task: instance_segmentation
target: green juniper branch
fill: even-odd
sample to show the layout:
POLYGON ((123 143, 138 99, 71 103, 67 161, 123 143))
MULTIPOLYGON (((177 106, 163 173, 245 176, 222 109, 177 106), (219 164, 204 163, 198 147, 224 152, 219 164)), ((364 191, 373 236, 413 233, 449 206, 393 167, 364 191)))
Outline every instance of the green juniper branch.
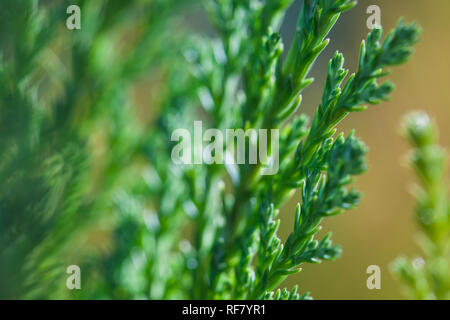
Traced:
POLYGON ((311 158, 320 147, 321 142, 333 136, 336 131, 335 126, 350 113, 365 110, 361 105, 368 103, 375 104, 387 99, 389 94, 393 89, 393 85, 388 81, 380 85, 377 84, 377 79, 387 74, 382 71, 384 67, 401 63, 411 55, 411 47, 417 40, 417 27, 413 25, 404 25, 401 21, 395 30, 390 33, 382 44, 380 42, 382 33, 380 29, 376 29, 369 34, 366 45, 364 41, 361 46, 358 70, 356 74, 350 76, 346 83, 341 87, 348 72, 343 66, 344 60, 342 54, 336 53, 329 64, 328 73, 321 104, 318 108, 308 135, 304 142, 300 144, 296 152, 297 161, 292 163, 292 167, 288 169, 279 181, 288 181, 295 186, 295 181, 301 181, 310 165, 311 158))
MULTIPOLYGON (((320 229, 320 223, 323 218, 336 215, 357 205, 359 201, 359 194, 355 191, 348 192, 345 188, 351 181, 351 176, 361 174, 366 169, 364 156, 366 152, 364 145, 351 134, 346 140, 341 134, 334 143, 330 144, 315 156, 326 160, 328 166, 325 177, 319 168, 308 173, 302 191, 302 204, 297 206, 294 225, 294 230, 289 236, 284 246, 280 246, 280 241, 276 236, 277 223, 262 221, 261 240, 265 253, 258 260, 259 267, 257 273, 261 275, 256 284, 252 298, 260 298, 265 296, 267 290, 272 290, 288 275, 301 271, 297 267, 303 263, 316 263, 322 260, 333 260, 339 256, 340 249, 332 245, 330 239, 331 233, 319 242, 313 238, 320 229)), ((273 219, 274 215, 274 206, 270 208, 262 208, 269 213, 261 214, 262 220, 273 219)))
MULTIPOLYGON (((238 59, 229 50, 225 50, 226 66, 219 66, 227 70, 240 70, 244 86, 239 92, 244 98, 239 105, 242 113, 236 113, 234 105, 228 105, 232 122, 238 127, 283 128, 280 144, 281 164, 279 173, 273 177, 259 176, 260 165, 239 165, 239 175, 233 181, 234 195, 230 207, 224 206, 224 225, 217 230, 212 251, 209 278, 204 286, 211 288, 207 296, 213 298, 235 297, 244 298, 258 298, 274 296, 264 290, 271 291, 287 274, 296 272, 293 267, 314 258, 294 259, 293 255, 307 246, 314 248, 318 246, 311 237, 317 225, 325 215, 311 212, 305 225, 293 233, 283 249, 279 241, 267 239, 267 244, 275 253, 272 261, 258 250, 273 251, 261 248, 261 233, 265 225, 260 218, 264 208, 273 206, 273 213, 277 211, 291 190, 301 187, 312 190, 330 168, 330 160, 326 155, 333 144, 336 125, 350 113, 364 110, 363 104, 375 104, 387 99, 394 86, 388 81, 380 85, 376 81, 387 74, 384 68, 405 62, 411 53, 419 32, 416 25, 400 23, 381 43, 381 29, 373 30, 361 47, 358 71, 344 82, 348 72, 343 67, 344 57, 337 52, 330 62, 321 105, 317 109, 312 125, 308 128, 306 118, 302 115, 294 117, 291 124, 288 120, 297 110, 301 100, 299 94, 313 81, 306 78, 310 68, 327 43, 325 38, 341 13, 355 5, 350 1, 305 1, 300 15, 297 34, 286 60, 282 63, 281 54, 283 50, 280 36, 269 28, 255 28, 260 20, 279 15, 278 11, 270 13, 270 5, 260 7, 256 4, 252 7, 231 2, 226 5, 219 1, 215 5, 228 13, 227 19, 231 19, 235 24, 222 23, 229 28, 221 34, 226 44, 231 38, 240 46, 238 59), (259 265, 259 259, 269 259, 263 266, 253 270, 254 260, 259 265), (247 22, 247 29, 242 29, 242 20, 247 22), (262 75, 257 80, 253 74, 262 75), (252 39, 258 34, 259 38, 252 39)), ((311 255, 317 254, 317 260, 337 257, 337 251, 326 238, 316 250, 306 251, 311 255)), ((341 191, 347 197, 342 209, 352 208, 357 202, 357 193, 341 191)), ((364 153, 362 145, 355 143, 355 154, 364 153)), ((330 194, 322 190, 323 197, 339 197, 330 190, 330 194)), ((223 14, 213 17, 214 21, 224 19, 223 14)), ((306 198, 308 194, 303 194, 302 205, 306 198)), ((356 141, 351 135, 348 141, 356 141)), ((344 179, 348 180, 356 171, 344 179)), ((331 187, 325 184, 325 191, 331 187)), ((275 217, 271 212, 267 217, 275 217)), ((343 186, 335 185, 338 190, 343 186)))

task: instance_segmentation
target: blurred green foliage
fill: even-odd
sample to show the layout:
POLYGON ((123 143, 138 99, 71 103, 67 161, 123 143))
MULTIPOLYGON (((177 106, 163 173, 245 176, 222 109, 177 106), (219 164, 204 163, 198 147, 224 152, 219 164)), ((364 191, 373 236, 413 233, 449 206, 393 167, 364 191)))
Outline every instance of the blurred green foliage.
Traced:
POLYGON ((100 221, 109 222, 115 206, 112 200, 116 198, 116 193, 131 188, 137 160, 142 154, 143 145, 148 143, 145 128, 137 124, 137 117, 132 107, 132 86, 141 77, 165 62, 174 51, 167 50, 177 38, 165 27, 183 1, 79 1, 78 5, 82 8, 82 31, 70 31, 65 28, 67 1, 1 0, 0 5, 0 52, 0 140, 2 151, 0 159, 1 190, 0 219, 0 298, 40 298, 63 297, 68 295, 63 276, 68 265, 91 261, 97 254, 95 248, 86 250, 81 248, 87 236, 86 229, 100 221))
POLYGON ((421 230, 419 242, 424 254, 424 258, 417 258, 411 261, 404 257, 398 259, 392 266, 394 272, 404 284, 408 295, 414 299, 437 299, 450 300, 450 197, 446 171, 448 158, 445 150, 437 144, 437 129, 426 113, 417 112, 408 116, 405 122, 405 135, 413 148, 410 158, 410 162, 418 178, 420 186, 416 186, 414 193, 416 200, 416 219, 421 230))

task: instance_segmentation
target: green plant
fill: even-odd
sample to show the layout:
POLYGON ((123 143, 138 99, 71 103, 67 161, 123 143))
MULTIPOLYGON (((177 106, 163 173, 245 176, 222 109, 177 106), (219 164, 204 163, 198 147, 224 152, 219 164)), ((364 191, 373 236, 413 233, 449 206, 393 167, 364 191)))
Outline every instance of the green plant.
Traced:
POLYGON ((222 299, 269 298, 306 298, 294 290, 273 292, 289 274, 298 272, 300 264, 335 259, 341 250, 331 244, 329 235, 320 241, 314 239, 322 219, 354 207, 359 201, 358 192, 346 190, 352 177, 365 171, 364 156, 366 149, 353 133, 346 138, 342 135, 335 139, 336 125, 351 112, 364 110, 363 104, 374 104, 386 99, 394 87, 388 81, 380 85, 376 82, 386 74, 384 68, 405 62, 412 51, 411 46, 417 41, 418 29, 415 25, 406 25, 401 22, 381 43, 382 32, 378 29, 372 31, 361 47, 358 71, 346 80, 347 72, 343 67, 343 56, 337 52, 330 62, 322 102, 317 109, 311 126, 307 125, 306 116, 297 113, 301 98, 300 94, 312 81, 307 75, 315 60, 328 43, 326 36, 337 20, 340 14, 355 5, 353 1, 305 1, 299 18, 297 33, 286 59, 282 59, 283 46, 278 32, 281 19, 291 1, 268 1, 263 5, 258 1, 213 1, 208 3, 212 22, 221 37, 218 41, 200 42, 196 51, 190 51, 188 56, 194 65, 194 74, 200 82, 199 94, 210 128, 283 128, 280 143, 280 166, 278 174, 271 176, 260 176, 258 165, 241 165, 237 168, 214 166, 193 166, 184 168, 191 196, 194 243, 186 258, 194 276, 187 286, 193 290, 185 297, 222 299), (283 245, 276 234, 279 222, 276 218, 278 209, 289 194, 298 187, 302 190, 302 199, 295 216, 294 230, 283 245), (227 185, 223 177, 226 169, 231 181, 230 189, 218 187, 227 185))
POLYGON ((418 258, 412 261, 404 257, 399 258, 393 265, 393 272, 403 283, 410 297, 416 299, 450 299, 450 198, 446 170, 448 159, 446 151, 437 144, 437 129, 426 113, 418 112, 408 116, 405 122, 404 129, 405 135, 413 148, 410 158, 411 165, 418 178, 421 186, 416 186, 414 194, 416 201, 416 219, 421 230, 419 243, 424 253, 424 258, 418 258))
MULTIPOLYGON (((4 151, 0 156, 0 262, 0 295, 7 298, 44 297, 187 299, 302 299, 310 297, 293 289, 276 290, 287 276, 300 271, 299 265, 337 258, 341 249, 331 244, 330 234, 319 240, 315 239, 323 219, 358 205, 359 193, 347 189, 353 177, 364 172, 366 147, 353 134, 337 134, 336 126, 349 114, 387 99, 394 86, 389 82, 377 83, 387 74, 386 68, 405 62, 411 54, 419 32, 416 25, 399 23, 382 41, 382 31, 375 28, 361 46, 358 70, 348 78, 342 54, 336 53, 330 61, 321 103, 317 108, 311 125, 299 110, 302 92, 314 81, 307 75, 327 43, 327 35, 341 14, 354 6, 355 2, 348 0, 304 0, 294 40, 285 58, 279 28, 292 0, 203 0, 218 37, 195 36, 186 38, 173 36, 175 7, 186 2, 181 0, 109 1, 78 1, 83 13, 82 32, 70 32, 63 27, 66 1, 57 5, 44 1, 1 1, 0 38, 0 144, 4 151), (175 165, 171 159, 171 134, 177 128, 192 128, 193 121, 200 118, 212 129, 281 129, 279 145, 280 163, 279 172, 272 176, 260 175, 261 165, 175 165), (149 74, 159 98, 147 103, 157 120, 142 123, 131 91, 145 74, 149 74), (279 207, 298 188, 302 192, 292 232, 284 243, 277 236, 279 207), (82 267, 85 287, 79 292, 67 292, 62 276, 68 264, 78 264, 82 267), (113 244, 105 249, 97 247, 98 237, 111 239, 113 244), (3 30, 14 30, 12 36, 3 30)), ((269 152, 276 152, 275 146, 268 145, 269 152)))
POLYGON ((65 287, 65 271, 68 265, 78 264, 90 275, 89 269, 99 270, 98 256, 104 254, 96 239, 113 227, 111 223, 114 197, 118 190, 128 190, 130 173, 135 169, 142 140, 147 137, 143 125, 137 121, 131 89, 143 74, 152 73, 156 62, 163 63, 168 56, 162 48, 176 42, 176 37, 168 37, 169 27, 176 8, 185 1, 151 1, 136 3, 120 1, 77 1, 82 8, 83 31, 70 31, 65 28, 67 1, 50 2, 44 1, 0 1, 0 176, 2 180, 0 192, 0 299, 68 297, 69 292, 65 287), (134 38, 118 50, 111 50, 123 42, 123 36, 133 32, 134 38))

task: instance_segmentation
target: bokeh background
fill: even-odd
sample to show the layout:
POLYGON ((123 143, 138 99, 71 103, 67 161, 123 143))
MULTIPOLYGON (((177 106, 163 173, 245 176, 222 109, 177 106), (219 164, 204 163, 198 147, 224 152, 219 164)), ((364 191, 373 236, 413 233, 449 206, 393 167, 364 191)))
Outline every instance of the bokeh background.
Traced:
MULTIPOLYGON (((404 299, 399 283, 392 276, 389 269, 390 264, 398 255, 405 254, 411 257, 420 256, 421 252, 415 242, 418 231, 414 219, 414 204, 410 192, 415 177, 407 165, 408 145, 400 134, 400 125, 405 115, 414 110, 426 110, 440 127, 440 143, 449 150, 450 143, 450 60, 448 56, 450 51, 450 21, 448 17, 450 2, 445 0, 426 1, 420 0, 393 0, 376 1, 360 0, 355 8, 343 15, 329 37, 332 41, 315 66, 313 74, 316 80, 312 87, 305 91, 303 108, 310 115, 319 101, 326 74, 327 62, 336 50, 342 51, 346 59, 346 65, 351 71, 355 70, 360 42, 368 32, 366 21, 369 16, 366 12, 368 6, 375 4, 381 8, 381 23, 385 30, 393 28, 400 17, 404 17, 405 21, 417 21, 423 29, 422 38, 411 60, 405 65, 395 68, 390 78, 396 85, 391 101, 370 108, 365 112, 353 115, 344 121, 340 128, 346 132, 355 128, 358 135, 369 147, 369 171, 358 179, 356 186, 365 194, 361 205, 351 212, 326 220, 323 224, 324 233, 332 230, 334 241, 342 245, 344 251, 341 259, 316 265, 305 265, 303 271, 288 281, 290 285, 298 284, 301 290, 310 290, 315 299, 404 299), (369 290, 366 286, 367 277, 366 270, 369 265, 378 265, 381 269, 381 290, 369 290)), ((282 231, 285 235, 289 230, 298 195, 282 209, 282 231)), ((283 27, 284 38, 289 41, 295 28, 295 17, 299 8, 299 0, 292 9, 283 27)))

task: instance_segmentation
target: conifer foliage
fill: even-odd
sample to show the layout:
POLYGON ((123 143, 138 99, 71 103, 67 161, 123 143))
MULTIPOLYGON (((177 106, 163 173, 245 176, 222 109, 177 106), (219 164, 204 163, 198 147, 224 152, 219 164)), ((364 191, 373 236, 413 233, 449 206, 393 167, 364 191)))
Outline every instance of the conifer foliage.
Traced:
MULTIPOLYGON (((351 9, 357 3, 349 0, 303 0, 293 44, 285 55, 279 28, 293 0, 214 0, 78 1, 82 14, 82 29, 70 31, 65 28, 67 1, 2 0, 0 7, 0 298, 59 298, 242 299, 308 299, 309 295, 293 289, 278 289, 289 275, 300 271, 303 264, 336 259, 342 249, 332 244, 330 233, 321 239, 317 235, 322 220, 358 206, 360 195, 350 187, 354 177, 364 172, 367 149, 354 133, 338 133, 337 125, 346 117, 389 98, 393 85, 383 79, 392 67, 407 61, 418 38, 418 26, 401 22, 384 37, 381 29, 374 29, 362 43, 357 71, 349 76, 342 53, 337 52, 330 61, 322 95, 310 124, 301 109, 301 96, 312 82, 309 72, 329 41, 327 36, 343 12, 351 9), (171 133, 178 128, 192 128, 193 121, 201 119, 212 129, 280 129, 280 165, 277 175, 261 175, 259 164, 227 165, 176 165, 171 158, 171 133), (216 32, 216 37, 186 34, 178 26, 181 9, 193 8, 204 7, 216 32), (284 243, 276 234, 281 221, 277 217, 280 208, 295 190, 301 191, 290 235, 284 243), (83 271, 83 289, 71 292, 66 289, 64 273, 70 264, 79 265, 83 271), (145 107, 139 106, 132 91, 144 76, 149 77, 154 92, 147 95, 145 107), (142 110, 150 109, 151 120, 142 116, 142 110)), ((232 151, 227 144, 224 154, 232 151)))

